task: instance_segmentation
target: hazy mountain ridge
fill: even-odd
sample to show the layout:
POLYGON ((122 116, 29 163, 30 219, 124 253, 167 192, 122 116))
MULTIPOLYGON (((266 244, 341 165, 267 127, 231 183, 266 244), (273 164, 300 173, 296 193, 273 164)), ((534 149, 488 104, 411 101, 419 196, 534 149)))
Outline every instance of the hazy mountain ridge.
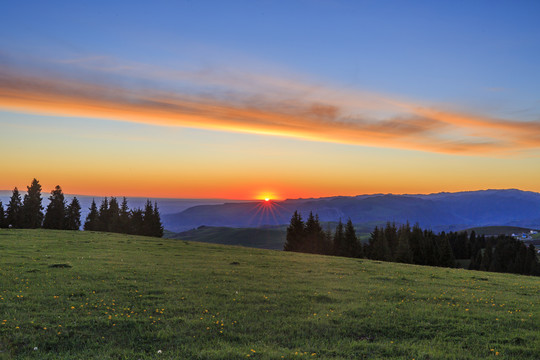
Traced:
POLYGON ((437 231, 459 230, 476 226, 507 225, 539 228, 540 224, 540 193, 514 189, 494 190, 489 190, 411 195, 375 194, 377 195, 343 196, 329 197, 317 199, 289 199, 269 204, 259 203, 227 203, 219 205, 202 205, 193 207, 177 213, 164 215, 162 219, 166 229, 173 231, 182 231, 200 226, 255 227, 268 224, 272 225, 287 224, 293 212, 298 209, 305 218, 312 211, 318 214, 322 221, 331 221, 346 220, 350 217, 355 224, 386 221, 418 223, 425 228, 431 228, 437 231))

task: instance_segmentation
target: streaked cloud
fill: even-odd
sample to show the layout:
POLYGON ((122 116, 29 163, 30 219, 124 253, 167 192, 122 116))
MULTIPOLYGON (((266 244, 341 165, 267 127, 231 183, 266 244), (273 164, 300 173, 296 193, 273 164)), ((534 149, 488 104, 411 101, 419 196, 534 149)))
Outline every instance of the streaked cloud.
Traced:
POLYGON ((342 89, 296 77, 289 78, 249 72, 204 70, 190 71, 166 70, 139 64, 121 64, 109 58, 97 56, 91 58, 58 61, 47 67, 22 67, 0 62, 0 109, 30 113, 75 117, 99 118, 166 126, 177 126, 291 137, 309 140, 467 155, 499 155, 540 148, 540 123, 490 117, 471 113, 448 110, 450 106, 431 106, 353 89, 342 89))

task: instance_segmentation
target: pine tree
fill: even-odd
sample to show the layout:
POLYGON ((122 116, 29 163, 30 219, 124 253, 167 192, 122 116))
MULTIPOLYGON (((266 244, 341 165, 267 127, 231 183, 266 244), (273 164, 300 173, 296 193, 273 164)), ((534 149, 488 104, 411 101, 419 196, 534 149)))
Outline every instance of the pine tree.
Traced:
POLYGON ((135 235, 143 235, 144 231, 144 215, 143 211, 139 208, 136 209, 131 211, 130 224, 130 229, 129 233, 135 235))
POLYGON ((303 247, 304 239, 304 229, 305 231, 304 223, 302 219, 301 214, 295 211, 291 218, 290 224, 287 229, 286 237, 286 241, 284 245, 284 251, 289 251, 300 252, 303 247))
POLYGON ((480 270, 481 265, 483 260, 482 256, 482 252, 483 251, 479 250, 471 257, 471 261, 469 265, 469 270, 480 270))
POLYGON ((4 208, 2 203, 0 200, 0 228, 6 228, 7 226, 5 216, 4 208))
POLYGON ((529 244, 527 248, 527 254, 525 274, 530 275, 534 275, 539 276, 540 274, 540 266, 536 253, 537 252, 536 248, 533 244, 529 244))
POLYGON ((22 224, 22 218, 21 214, 22 208, 22 203, 20 194, 16 186, 14 189, 6 210, 6 219, 7 227, 20 228, 22 224))
POLYGON ((397 248, 398 242, 397 229, 395 223, 393 223, 387 222, 384 232, 384 236, 386 240, 387 247, 386 254, 387 261, 392 261, 394 257, 394 253, 397 248))
POLYGON ((163 237, 164 228, 161 221, 159 212, 157 204, 155 201, 154 206, 153 220, 152 227, 152 236, 159 237, 163 237))
POLYGON ((54 190, 51 191, 51 195, 49 198, 50 201, 47 208, 43 223, 43 228, 50 229, 63 229, 65 220, 65 202, 61 187, 57 185, 54 190))
POLYGON ((120 207, 119 224, 119 228, 121 233, 125 233, 125 234, 129 233, 130 229, 130 211, 128 205, 127 199, 124 196, 120 207))
POLYGON ((438 262, 437 266, 448 267, 455 267, 455 258, 452 249, 448 240, 444 233, 439 236, 438 241, 438 262))
POLYGON ((349 218, 345 227, 344 242, 344 250, 345 256, 350 257, 361 257, 361 248, 351 219, 349 218))
POLYGON ((412 253, 413 259, 412 264, 424 264, 425 260, 425 255, 423 252, 422 244, 423 240, 423 232, 420 227, 417 222, 413 227, 409 239, 410 248, 412 253))
POLYGON ((97 231, 98 228, 99 214, 94 198, 91 205, 92 206, 88 209, 90 210, 85 221, 84 228, 85 231, 97 231))
POLYGON ((109 232, 121 232, 120 227, 120 210, 119 205, 116 198, 115 197, 111 197, 109 202, 108 215, 108 225, 107 227, 109 232))
POLYGON ((41 186, 38 180, 34 178, 30 186, 27 186, 27 193, 24 197, 24 201, 22 207, 21 214, 22 228, 41 228, 44 216, 42 210, 43 210, 41 194, 41 186))
POLYGON ((95 230, 102 231, 109 231, 109 206, 108 199, 106 196, 102 201, 101 205, 100 205, 98 218, 97 225, 97 229, 95 230))
POLYGON ((333 241, 333 254, 336 256, 345 256, 344 253, 345 244, 344 227, 342 222, 340 218, 338 223, 334 232, 333 241))
POLYGON ((316 214, 315 217, 311 211, 309 216, 306 222, 305 231, 305 247, 304 252, 313 253, 322 253, 324 245, 323 243, 324 239, 324 232, 320 224, 319 218, 316 214))
POLYGON ((480 265, 479 270, 484 271, 489 271, 491 265, 492 259, 492 247, 491 243, 488 243, 488 244, 484 250, 482 257, 482 261, 480 265))
POLYGON ((151 202, 148 198, 147 200, 144 211, 143 222, 143 231, 142 235, 149 236, 153 236, 152 229, 153 231, 154 216, 154 212, 153 207, 151 202))
POLYGON ((408 225, 400 227, 398 231, 398 243, 395 256, 395 261, 403 263, 412 263, 413 259, 412 253, 409 242, 410 232, 410 227, 408 223, 406 224, 408 225))
POLYGON ((64 229, 69 230, 80 230, 81 222, 80 218, 81 214, 81 207, 78 200, 75 196, 67 207, 65 213, 65 218, 64 229))

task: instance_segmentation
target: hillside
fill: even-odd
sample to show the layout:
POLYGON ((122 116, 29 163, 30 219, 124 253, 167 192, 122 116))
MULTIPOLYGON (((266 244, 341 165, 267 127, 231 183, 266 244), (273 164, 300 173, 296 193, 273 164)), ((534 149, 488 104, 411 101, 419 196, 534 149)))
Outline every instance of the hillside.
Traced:
POLYGON ((0 357, 47 359, 101 359, 105 358, 150 359, 302 359, 394 358, 399 359, 538 359, 540 355, 540 282, 532 277, 427 267, 208 244, 105 233, 32 230, 0 230, 0 314, 0 357))
POLYGON ((453 193, 442 193, 426 195, 377 195, 349 197, 338 197, 314 199, 298 199, 267 203, 229 203, 217 205, 207 205, 195 206, 174 214, 164 214, 162 219, 166 229, 176 232, 196 228, 202 225, 232 227, 257 227, 263 225, 281 225, 289 223, 292 213, 298 209, 305 219, 311 211, 318 214, 321 221, 334 221, 351 219, 358 228, 370 224, 391 221, 398 223, 419 223, 422 228, 430 228, 437 232, 444 231, 453 231, 482 226, 515 226, 536 228, 540 227, 540 194, 538 193, 510 189, 508 190, 489 190, 453 193))
POLYGON ((272 228, 242 228, 212 227, 202 226, 198 228, 179 233, 171 233, 166 235, 167 238, 174 239, 180 239, 190 241, 228 245, 237 245, 265 249, 282 250, 286 236, 286 230, 284 227, 272 228))

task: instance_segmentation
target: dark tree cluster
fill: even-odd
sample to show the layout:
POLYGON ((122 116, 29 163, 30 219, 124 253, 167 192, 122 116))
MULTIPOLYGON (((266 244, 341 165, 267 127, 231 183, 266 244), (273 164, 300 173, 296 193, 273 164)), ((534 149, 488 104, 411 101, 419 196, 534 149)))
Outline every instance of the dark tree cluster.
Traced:
POLYGON ((31 185, 27 187, 27 193, 24 197, 24 202, 16 186, 5 211, 0 201, 0 228, 21 228, 26 229, 41 228, 71 230, 78 230, 80 227, 80 212, 81 208, 78 199, 74 197, 69 206, 66 202, 60 186, 51 191, 50 202, 44 215, 43 210, 41 194, 41 186, 38 180, 33 179, 31 185))
POLYGON ((296 210, 291 219, 291 223, 287 229, 286 242, 284 246, 284 250, 298 252, 322 254, 350 257, 362 257, 362 248, 356 234, 351 220, 349 219, 345 227, 340 220, 333 234, 329 229, 323 232, 318 216, 311 213, 305 223, 302 219, 301 215, 296 210))
POLYGON ((480 238, 485 245, 483 248, 476 246, 471 247, 470 253, 471 259, 469 269, 474 270, 497 272, 502 272, 540 276, 540 265, 536 253, 536 248, 532 243, 528 247, 521 241, 509 236, 501 235, 497 237, 480 238))
POLYGON ((132 210, 129 209, 127 201, 125 197, 120 205, 115 197, 107 198, 106 196, 101 203, 99 209, 93 200, 89 212, 84 225, 84 230, 91 231, 100 231, 150 236, 159 237, 163 237, 163 229, 157 204, 153 205, 148 199, 144 209, 139 208, 132 210))
POLYGON ((376 227, 371 234, 369 241, 365 248, 366 256, 371 259, 414 264, 445 267, 456 267, 456 262, 452 248, 446 235, 443 233, 437 235, 429 230, 422 230, 419 225, 415 225, 411 228, 409 224, 402 225, 398 227, 393 223, 389 223, 384 227, 376 227))
POLYGON ((345 226, 340 221, 337 225, 333 234, 330 230, 323 231, 317 215, 310 214, 308 220, 304 223, 300 214, 296 210, 287 229, 286 242, 284 246, 284 251, 290 251, 352 257, 362 257, 377 260, 443 267, 457 267, 457 259, 470 259, 469 269, 496 272, 505 272, 529 275, 540 275, 540 264, 536 255, 536 249, 532 244, 527 247, 522 241, 503 235, 497 237, 487 238, 483 236, 477 237, 473 231, 470 236, 465 232, 458 233, 454 232, 436 234, 429 230, 422 230, 418 224, 411 227, 408 223, 399 227, 392 223, 387 223, 385 227, 376 227, 370 236, 368 243, 362 245, 356 237, 355 230, 350 219, 345 226))

